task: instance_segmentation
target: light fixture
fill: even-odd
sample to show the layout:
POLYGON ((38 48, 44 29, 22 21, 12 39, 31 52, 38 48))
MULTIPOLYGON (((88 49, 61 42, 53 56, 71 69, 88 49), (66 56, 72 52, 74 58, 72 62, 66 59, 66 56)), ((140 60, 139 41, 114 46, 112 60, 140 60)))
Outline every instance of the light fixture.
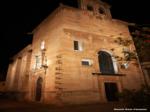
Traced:
POLYGON ((46 75, 46 71, 48 67, 47 65, 42 65, 43 69, 44 67, 45 73, 46 75))
POLYGON ((129 62, 124 62, 126 63, 121 64, 121 67, 125 69, 127 69, 129 66, 129 62))

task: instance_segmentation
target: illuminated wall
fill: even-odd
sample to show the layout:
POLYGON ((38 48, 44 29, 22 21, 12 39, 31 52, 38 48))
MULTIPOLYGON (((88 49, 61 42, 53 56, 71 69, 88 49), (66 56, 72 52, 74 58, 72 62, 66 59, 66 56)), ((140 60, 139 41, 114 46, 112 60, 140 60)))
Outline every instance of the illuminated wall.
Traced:
POLYGON ((108 96, 106 89, 106 85, 109 85, 111 83, 115 84, 119 92, 126 88, 127 89, 139 89, 144 82, 142 73, 139 65, 138 64, 138 60, 131 60, 126 68, 121 68, 120 62, 114 57, 117 56, 124 57, 122 51, 125 47, 114 42, 119 37, 125 40, 128 39, 132 41, 132 44, 127 48, 131 51, 134 51, 135 49, 132 39, 128 30, 128 23, 118 20, 112 19, 110 14, 109 5, 105 4, 106 3, 90 0, 83 0, 82 4, 81 9, 76 9, 71 7, 65 6, 60 6, 49 16, 35 29, 33 31, 33 41, 31 46, 26 48, 19 53, 14 57, 14 61, 9 67, 7 78, 7 85, 9 91, 16 91, 21 94, 22 98, 31 101, 36 101, 37 98, 39 102, 58 104, 58 103, 71 104, 91 103, 102 102, 108 102, 108 96), (107 52, 110 56, 112 60, 112 64, 115 72, 112 74, 104 74, 100 68, 99 64, 102 62, 98 59, 100 50, 101 51, 107 52), (18 60, 20 60, 19 65, 18 64, 18 60))

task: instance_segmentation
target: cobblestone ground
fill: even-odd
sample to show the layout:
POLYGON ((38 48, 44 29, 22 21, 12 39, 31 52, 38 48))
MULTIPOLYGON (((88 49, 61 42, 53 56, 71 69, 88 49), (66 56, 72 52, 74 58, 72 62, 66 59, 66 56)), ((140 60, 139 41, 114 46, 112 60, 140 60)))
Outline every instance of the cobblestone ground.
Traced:
POLYGON ((118 103, 114 103, 100 104, 96 104, 80 105, 63 106, 59 107, 61 106, 48 105, 45 105, 37 103, 18 102, 17 101, 5 100, 0 100, 0 112, 114 112, 114 108, 124 108, 124 107, 123 103, 122 105, 118 103))

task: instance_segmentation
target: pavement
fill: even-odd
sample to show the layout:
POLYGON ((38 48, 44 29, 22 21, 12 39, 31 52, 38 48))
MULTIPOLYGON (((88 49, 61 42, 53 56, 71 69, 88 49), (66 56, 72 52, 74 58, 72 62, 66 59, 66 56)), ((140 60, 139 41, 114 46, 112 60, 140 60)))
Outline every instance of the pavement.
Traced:
MULTIPOLYGON (((22 102, 9 100, 3 100, 5 99, 1 100, 0 101, 0 112, 120 112, 122 111, 114 110, 116 108, 125 108, 125 105, 123 104, 121 104, 117 102, 106 103, 100 104, 92 104, 78 105, 62 106, 49 105, 37 103, 22 102)), ((122 112, 124 112, 123 110, 122 112)))

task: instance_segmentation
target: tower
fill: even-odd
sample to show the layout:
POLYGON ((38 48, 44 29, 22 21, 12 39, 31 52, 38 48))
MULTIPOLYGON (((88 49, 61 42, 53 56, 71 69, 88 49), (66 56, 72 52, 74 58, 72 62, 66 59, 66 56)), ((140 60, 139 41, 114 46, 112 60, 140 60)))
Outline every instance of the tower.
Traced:
POLYGON ((111 18, 110 7, 110 5, 106 4, 108 3, 103 2, 100 0, 81 0, 77 1, 79 2, 79 8, 83 10, 87 10, 93 12, 96 16, 101 17, 107 18, 111 18))

